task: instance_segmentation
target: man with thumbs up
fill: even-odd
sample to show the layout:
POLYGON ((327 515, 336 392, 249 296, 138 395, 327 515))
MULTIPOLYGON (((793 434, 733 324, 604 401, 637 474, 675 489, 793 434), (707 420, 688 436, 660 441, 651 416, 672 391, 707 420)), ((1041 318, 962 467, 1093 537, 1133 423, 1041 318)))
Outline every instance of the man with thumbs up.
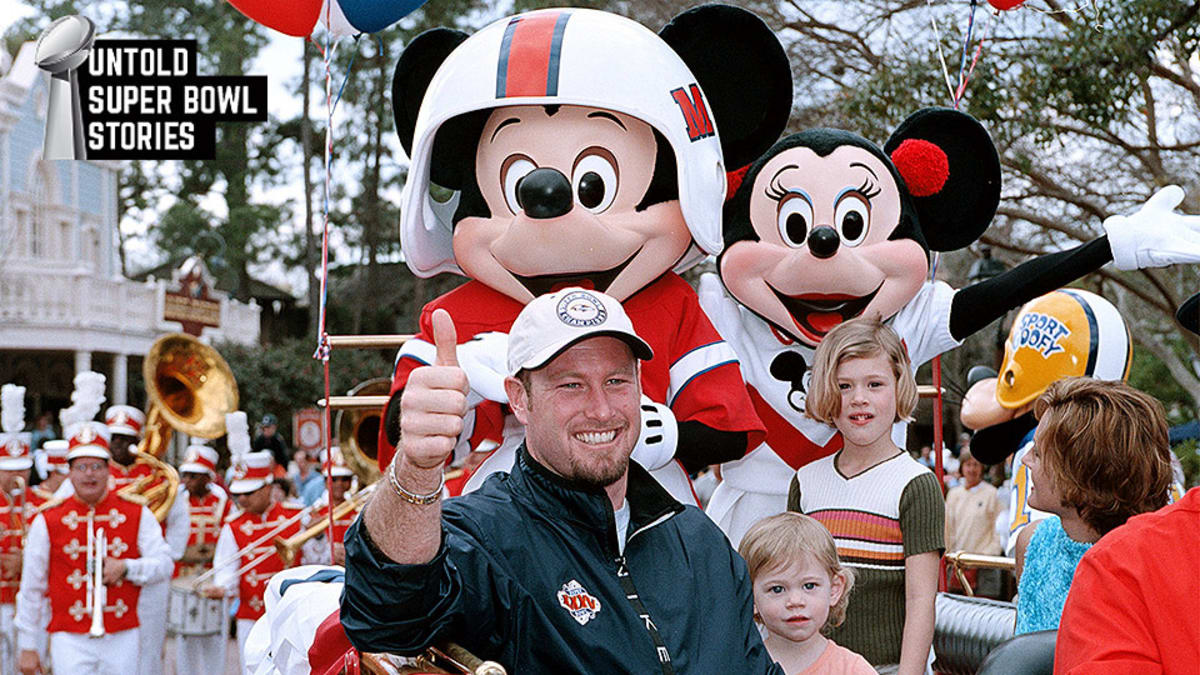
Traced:
POLYGON ((443 469, 462 428, 469 382, 456 360, 454 322, 444 310, 433 314, 436 363, 413 371, 401 400, 401 446, 379 489, 346 536, 347 572, 340 617, 351 642, 362 651, 412 653, 447 639, 519 673, 686 672, 777 673, 753 624, 751 591, 745 565, 713 523, 696 507, 679 505, 630 455, 641 431, 639 363, 654 356, 616 300, 600 292, 571 288, 536 298, 521 311, 510 332, 505 388, 513 413, 526 427, 526 438, 511 472, 492 475, 478 491, 442 503, 443 469))

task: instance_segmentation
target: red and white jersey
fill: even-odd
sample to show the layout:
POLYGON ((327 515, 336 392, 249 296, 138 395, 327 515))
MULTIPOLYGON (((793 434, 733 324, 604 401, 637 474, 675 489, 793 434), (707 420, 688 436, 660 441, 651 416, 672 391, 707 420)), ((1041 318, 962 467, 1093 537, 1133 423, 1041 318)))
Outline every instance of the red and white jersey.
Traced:
MULTIPOLYGON (((654 401, 669 405, 678 422, 695 421, 717 430, 749 433, 748 447, 755 447, 765 439, 765 432, 746 393, 734 349, 724 341, 702 311, 694 291, 680 276, 669 272, 622 303, 636 331, 654 350, 654 358, 641 364, 642 393, 654 401)), ((508 332, 523 305, 473 279, 427 304, 421 314, 418 335, 403 346, 398 358, 390 392, 402 390, 412 369, 432 362, 433 349, 431 316, 434 309, 446 308, 454 319, 460 345, 485 332, 508 332)), ((486 401, 475 409, 471 438, 503 442, 506 417, 499 402, 486 401)), ((389 463, 395 450, 381 437, 379 459, 381 467, 389 463)), ((491 472, 481 466, 468 483, 468 493, 491 472)), ((508 470, 508 466, 489 469, 508 470)))
MULTIPOLYGON (((180 492, 180 498, 185 499, 189 525, 189 531, 186 547, 188 551, 202 545, 215 549, 222 527, 229 515, 233 504, 224 490, 215 484, 210 484, 208 493, 202 497, 196 497, 184 492, 180 492)), ((212 568, 212 561, 201 564, 185 564, 181 562, 176 563, 174 576, 194 576, 212 568)))
POLYGON ((134 463, 128 466, 123 465, 115 461, 109 462, 110 476, 110 492, 119 490, 129 485, 144 476, 148 476, 153 474, 153 470, 148 464, 140 463, 134 463))
MULTIPOLYGON (((274 574, 284 569, 283 561, 278 555, 274 544, 276 537, 285 539, 299 532, 303 525, 298 517, 285 527, 281 525, 302 511, 298 506, 275 503, 262 515, 242 512, 228 518, 218 538, 214 564, 220 569, 214 576, 214 583, 230 592, 236 587, 240 601, 236 616, 240 619, 259 619, 265 611, 264 594, 267 583, 274 574), (264 558, 249 570, 237 575, 238 569, 261 557, 264 558), (247 547, 268 533, 272 534, 253 547, 247 547), (246 549, 237 561, 233 561, 237 553, 246 549)), ((303 562, 297 558, 296 564, 303 562)))
POLYGON ((36 517, 28 532, 23 564, 23 576, 17 600, 17 626, 22 641, 45 626, 40 610, 48 596, 51 613, 48 632, 86 633, 91 623, 90 598, 87 593, 87 557, 89 521, 94 533, 105 532, 107 556, 122 559, 126 566, 125 578, 106 586, 103 620, 106 632, 117 632, 138 626, 137 607, 139 586, 167 579, 171 568, 169 554, 156 520, 143 505, 110 492, 93 508, 73 496, 52 505, 36 517))

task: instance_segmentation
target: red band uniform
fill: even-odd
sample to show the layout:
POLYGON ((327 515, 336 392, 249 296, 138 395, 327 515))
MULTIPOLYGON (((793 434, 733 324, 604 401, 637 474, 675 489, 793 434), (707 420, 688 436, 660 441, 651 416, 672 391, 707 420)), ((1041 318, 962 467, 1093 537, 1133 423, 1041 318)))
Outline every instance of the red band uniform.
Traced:
MULTIPOLYGON (((195 577, 213 568, 212 562, 220 531, 231 510, 232 501, 221 487, 212 482, 216 475, 217 451, 201 444, 188 447, 186 461, 178 467, 181 477, 188 487, 184 497, 188 511, 189 533, 183 559, 176 563, 175 576, 195 577), (204 494, 191 494, 193 489, 204 494)), ((209 635, 179 635, 176 639, 176 671, 178 675, 209 675, 225 671, 225 630, 209 635)))
MULTIPOLYGON (((42 630, 44 598, 49 598, 50 656, 57 672, 110 673, 128 675, 137 669, 139 650, 138 600, 141 586, 167 579, 171 570, 170 556, 159 525, 145 505, 106 489, 92 506, 77 495, 52 503, 33 522, 27 534, 22 583, 17 600, 18 649, 36 650, 36 636, 42 630), (87 594, 89 522, 97 537, 102 529, 107 540, 106 557, 120 559, 125 565, 125 576, 106 586, 106 595, 101 616, 104 635, 97 638, 87 635, 92 622, 91 597, 87 594)), ((108 428, 102 424, 87 421, 69 430, 71 448, 68 462, 98 458, 108 463, 108 428)))
MULTIPOLYGON (((214 576, 214 585, 225 590, 227 596, 236 590, 239 602, 236 618, 240 654, 254 621, 263 615, 265 609, 264 598, 267 583, 274 574, 284 568, 283 561, 275 551, 274 540, 276 536, 286 538, 299 532, 303 525, 298 518, 286 525, 282 524, 300 512, 300 507, 272 502, 260 515, 246 508, 227 519, 218 538, 214 564, 218 570, 214 576), (271 532, 260 544, 237 556, 244 548, 271 532), (258 558, 262 558, 251 570, 239 570, 258 558)), ((230 483, 229 492, 236 497, 251 495, 272 482, 272 459, 269 452, 248 453, 236 479, 230 483)))

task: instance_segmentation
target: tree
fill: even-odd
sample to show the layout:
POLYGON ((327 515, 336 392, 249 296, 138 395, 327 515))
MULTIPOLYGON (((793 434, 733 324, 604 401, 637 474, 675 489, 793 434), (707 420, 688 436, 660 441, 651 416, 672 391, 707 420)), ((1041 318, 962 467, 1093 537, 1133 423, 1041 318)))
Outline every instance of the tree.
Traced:
MULTIPOLYGON (((1031 0, 1024 7, 987 18, 987 3, 864 0, 838 3, 789 1, 751 4, 775 26, 786 41, 796 73, 796 125, 846 127, 881 142, 909 112, 928 105, 948 105, 950 95, 939 64, 931 21, 936 20, 952 78, 960 61, 968 14, 976 3, 974 39, 993 25, 961 106, 988 126, 999 149, 1004 172, 1004 190, 997 219, 981 241, 1003 252, 1007 262, 1066 248, 1102 235, 1101 221, 1109 215, 1129 212, 1162 186, 1179 183, 1189 193, 1183 210, 1200 213, 1200 177, 1194 169, 1200 159, 1200 65, 1194 58, 1200 39, 1200 3, 1177 0, 1099 0, 1067 7, 1057 0, 1031 0)), ((1107 267, 1082 282, 1114 301, 1129 321, 1135 340, 1160 361, 1195 406, 1200 400, 1200 380, 1191 364, 1196 358, 1197 339, 1175 326, 1173 311, 1197 286, 1197 270, 1183 267, 1123 274, 1107 267)))

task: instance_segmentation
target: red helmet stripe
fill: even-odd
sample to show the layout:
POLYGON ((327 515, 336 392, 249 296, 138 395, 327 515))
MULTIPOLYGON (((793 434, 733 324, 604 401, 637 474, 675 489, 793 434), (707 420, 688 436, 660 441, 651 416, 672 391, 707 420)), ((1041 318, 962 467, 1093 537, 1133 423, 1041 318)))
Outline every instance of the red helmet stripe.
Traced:
POLYGON ((509 22, 502 41, 498 66, 496 93, 497 98, 524 96, 550 96, 557 95, 559 60, 562 38, 569 13, 560 11, 543 11, 516 17, 509 22))

